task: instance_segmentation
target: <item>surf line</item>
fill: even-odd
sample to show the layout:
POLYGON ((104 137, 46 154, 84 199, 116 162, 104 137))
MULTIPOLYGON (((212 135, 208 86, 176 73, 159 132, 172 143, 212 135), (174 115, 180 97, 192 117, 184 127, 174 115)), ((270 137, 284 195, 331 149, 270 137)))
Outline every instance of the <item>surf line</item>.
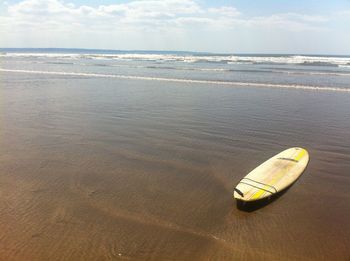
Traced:
POLYGON ((70 76, 93 77, 98 78, 110 78, 138 80, 156 81, 160 81, 182 83, 208 84, 223 85, 227 86, 248 87, 276 88, 295 89, 307 90, 318 91, 326 91, 345 92, 350 93, 350 88, 327 87, 303 85, 274 84, 270 83, 255 83, 227 81, 200 80, 191 79, 169 78, 156 77, 127 75, 98 74, 94 73, 86 73, 68 72, 46 71, 20 70, 0 68, 0 72, 18 73, 37 74, 53 75, 70 76))

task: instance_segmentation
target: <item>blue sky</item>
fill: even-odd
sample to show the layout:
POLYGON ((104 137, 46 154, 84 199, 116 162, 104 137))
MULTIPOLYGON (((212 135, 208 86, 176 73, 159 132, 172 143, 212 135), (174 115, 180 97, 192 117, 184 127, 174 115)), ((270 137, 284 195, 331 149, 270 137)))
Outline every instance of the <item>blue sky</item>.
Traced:
POLYGON ((292 53, 315 54, 350 54, 350 0, 303 0, 219 0, 215 1, 201 0, 139 0, 127 1, 99 0, 76 1, 64 0, 8 0, 0 2, 0 47, 46 47, 151 50, 176 50, 245 53, 292 53))

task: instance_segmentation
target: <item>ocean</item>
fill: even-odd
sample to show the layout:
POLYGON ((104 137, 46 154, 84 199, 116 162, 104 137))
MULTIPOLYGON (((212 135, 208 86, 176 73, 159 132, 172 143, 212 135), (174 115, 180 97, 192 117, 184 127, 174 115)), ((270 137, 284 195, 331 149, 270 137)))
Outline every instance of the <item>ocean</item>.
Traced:
POLYGON ((115 51, 68 49, 0 49, 0 55, 2 62, 2 70, 22 70, 26 73, 61 75, 69 75, 73 76, 148 80, 172 82, 216 84, 234 86, 246 86, 286 88, 327 89, 333 89, 337 91, 348 91, 349 86, 350 68, 350 56, 318 56, 296 55, 233 55, 179 52, 115 51))
POLYGON ((293 260, 350 260, 350 193, 350 56, 242 54, 217 54, 184 52, 124 51, 66 49, 0 49, 0 260, 293 260), (240 179, 261 163, 284 149, 296 146, 306 148, 311 156, 309 166, 296 183, 278 199, 265 206, 250 212, 239 209, 232 197, 233 189, 240 179))

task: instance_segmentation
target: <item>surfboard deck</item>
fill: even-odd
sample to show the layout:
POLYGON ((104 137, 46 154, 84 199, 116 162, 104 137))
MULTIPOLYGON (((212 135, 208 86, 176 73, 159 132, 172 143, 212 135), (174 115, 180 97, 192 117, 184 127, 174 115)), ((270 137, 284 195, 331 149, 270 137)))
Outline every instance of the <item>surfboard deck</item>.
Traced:
POLYGON ((289 186, 298 179, 305 169, 309 161, 309 154, 304 148, 294 147, 285 150, 269 159, 247 174, 238 184, 234 189, 233 197, 238 200, 248 202, 255 201, 269 197, 281 191, 289 186))

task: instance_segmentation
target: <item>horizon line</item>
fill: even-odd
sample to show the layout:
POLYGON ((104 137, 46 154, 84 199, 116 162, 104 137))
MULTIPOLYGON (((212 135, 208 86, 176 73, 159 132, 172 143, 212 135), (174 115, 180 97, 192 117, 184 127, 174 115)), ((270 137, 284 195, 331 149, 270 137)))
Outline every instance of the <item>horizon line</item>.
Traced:
POLYGON ((0 47, 0 51, 7 50, 69 50, 92 51, 97 51, 120 52, 152 52, 175 53, 184 53, 199 54, 222 55, 291 55, 314 56, 350 56, 350 54, 337 54, 323 53, 325 54, 317 53, 308 54, 304 53, 282 53, 274 52, 270 53, 246 52, 237 53, 231 52, 219 52, 197 51, 173 50, 158 50, 136 49, 112 49, 90 48, 80 48, 58 47, 0 47))

